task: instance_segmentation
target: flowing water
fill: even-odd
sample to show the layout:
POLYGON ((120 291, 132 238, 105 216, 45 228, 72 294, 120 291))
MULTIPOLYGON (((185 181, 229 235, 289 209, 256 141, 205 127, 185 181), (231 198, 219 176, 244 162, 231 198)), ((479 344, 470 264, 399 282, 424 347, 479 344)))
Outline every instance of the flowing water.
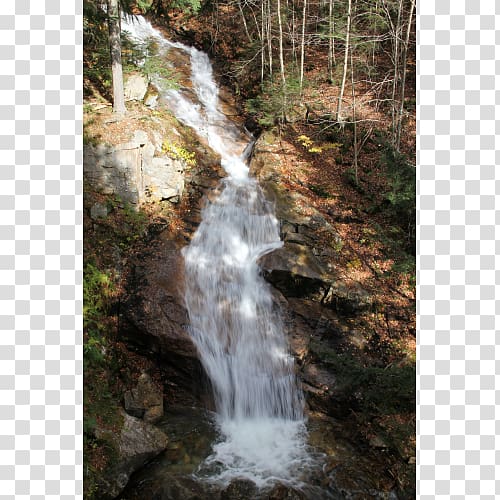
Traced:
POLYGON ((191 323, 190 331, 213 388, 220 436, 197 473, 199 477, 227 483, 236 478, 249 478, 262 488, 278 481, 300 486, 302 472, 306 469, 311 459, 307 451, 302 395, 296 378, 293 358, 289 353, 279 312, 274 305, 270 288, 261 276, 257 262, 261 256, 281 246, 278 223, 271 204, 266 200, 256 181, 249 176, 247 158, 252 145, 252 137, 229 120, 219 111, 218 90, 207 55, 197 49, 168 41, 140 16, 134 23, 124 21, 122 27, 139 40, 154 39, 164 54, 174 49, 189 55, 192 86, 175 90, 165 88, 161 93, 168 106, 180 121, 193 128, 221 157, 221 163, 228 175, 222 182, 220 195, 204 207, 200 225, 189 246, 184 249, 186 276, 186 303, 191 323))

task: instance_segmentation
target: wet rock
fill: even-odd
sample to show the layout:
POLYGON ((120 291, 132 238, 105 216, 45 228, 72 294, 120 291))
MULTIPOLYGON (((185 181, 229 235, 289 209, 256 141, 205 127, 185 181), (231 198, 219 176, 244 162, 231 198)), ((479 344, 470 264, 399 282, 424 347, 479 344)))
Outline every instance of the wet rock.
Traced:
POLYGON ((234 480, 221 492, 220 499, 223 500, 241 500, 253 498, 256 498, 258 490, 254 482, 250 480, 244 479, 234 480))
POLYGON ((308 497, 302 492, 289 486, 283 484, 279 484, 273 487, 273 488, 265 498, 269 500, 307 500, 308 497))
POLYGON ((142 75, 138 73, 131 73, 126 79, 124 83, 124 94, 125 100, 131 100, 142 101, 147 91, 148 87, 148 82, 146 78, 142 75))
POLYGON ((184 262, 181 253, 182 243, 168 239, 168 232, 164 232, 145 254, 139 256, 136 262, 128 284, 128 294, 121 309, 120 328, 122 338, 144 354, 156 356, 168 370, 172 370, 172 381, 177 384, 198 391, 200 377, 202 372, 196 349, 187 331, 188 317, 184 302, 184 262))
POLYGON ((325 368, 316 364, 308 364, 302 371, 302 377, 304 381, 305 381, 314 387, 319 389, 324 392, 328 392, 329 390, 333 389, 336 383, 335 376, 329 371, 325 368))
POLYGON ((356 500, 364 500, 370 498, 378 499, 397 500, 399 496, 395 494, 394 485, 394 480, 386 473, 381 468, 379 464, 371 466, 365 460, 359 463, 351 463, 342 464, 334 468, 329 474, 329 486, 332 490, 337 491, 345 498, 356 500))
POLYGON ((105 438, 113 444, 117 454, 113 465, 101 479, 99 491, 101 499, 112 499, 117 497, 124 488, 129 480, 130 476, 167 447, 168 439, 162 431, 150 424, 122 412, 123 424, 120 433, 113 433, 109 431, 101 432, 96 432, 98 438, 105 438))
POLYGON ((141 418, 146 422, 154 423, 161 419, 163 415, 163 394, 161 389, 154 384, 150 376, 146 373, 142 373, 138 380, 137 386, 133 389, 125 392, 124 397, 124 406, 127 413, 137 418, 141 418))
POLYGON ((260 131, 261 132, 262 128, 255 118, 251 116, 250 115, 245 121, 244 125, 247 130, 255 135, 259 135, 260 131))
POLYGON ((308 247, 294 243, 285 242, 284 246, 264 256, 260 259, 259 264, 263 270, 264 277, 286 297, 307 297, 319 301, 321 301, 329 287, 329 283, 324 280, 324 271, 321 264, 308 247))
POLYGON ((211 499, 216 500, 219 496, 215 488, 209 484, 198 481, 191 477, 187 476, 182 476, 168 475, 159 483, 155 481, 149 481, 146 479, 141 483, 140 488, 136 488, 128 492, 123 498, 123 500, 142 500, 149 498, 156 500, 204 500, 211 499))

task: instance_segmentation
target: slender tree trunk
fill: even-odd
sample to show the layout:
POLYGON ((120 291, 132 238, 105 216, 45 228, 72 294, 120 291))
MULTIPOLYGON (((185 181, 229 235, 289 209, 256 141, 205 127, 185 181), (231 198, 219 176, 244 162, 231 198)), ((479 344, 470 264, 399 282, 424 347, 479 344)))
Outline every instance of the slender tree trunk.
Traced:
POLYGON ((281 13, 281 0, 277 0, 277 14, 278 18, 279 38, 279 51, 280 73, 281 77, 283 86, 283 90, 286 85, 286 81, 284 64, 283 43, 283 33, 281 13))
POLYGON ((305 36, 306 18, 307 4, 307 0, 303 0, 302 23, 301 51, 300 68, 300 93, 302 93, 303 85, 304 70, 305 50, 305 36))
POLYGON ((267 0, 267 31, 268 47, 269 69, 269 74, 272 80, 273 72, 273 66, 272 43, 272 25, 271 4, 271 0, 267 0))
POLYGON ((338 99, 337 114, 336 120, 339 121, 341 118, 342 103, 345 87, 348 65, 348 59, 350 39, 351 24, 352 4, 352 0, 348 0, 348 11, 347 18, 346 35, 344 55, 344 60, 343 75, 342 80, 341 87, 338 99))
POLYGON ((125 106, 123 82, 123 74, 121 57, 120 18, 119 5, 118 0, 108 0, 108 17, 109 39, 112 69, 113 103, 113 111, 119 115, 125 114, 127 110, 125 106))
POLYGON ((241 16, 245 31, 247 37, 250 42, 252 42, 252 38, 249 32, 246 20, 241 3, 241 0, 238 0, 238 5, 241 16))
POLYGON ((333 52, 332 48, 333 36, 333 30, 332 26, 333 18, 333 0, 329 0, 328 28, 328 78, 331 84, 333 81, 333 61, 332 56, 333 52))
POLYGON ((264 81, 265 59, 265 5, 264 0, 262 0, 261 3, 261 59, 261 85, 263 85, 264 81))
POLYGON ((407 68, 407 54, 408 50, 412 24, 413 16, 415 5, 415 0, 412 0, 410 8, 410 12, 408 17, 408 21, 405 39, 402 52, 402 72, 399 107, 397 121, 396 144, 396 148, 399 152, 401 136, 403 119, 402 121, 404 103, 405 95, 405 88, 407 68))
POLYGON ((399 0, 397 20, 395 25, 393 28, 393 39, 394 47, 393 51, 394 67, 392 91, 391 99, 392 105, 392 142, 395 147, 396 144, 396 123, 397 119, 396 106, 396 96, 398 88, 398 84, 400 69, 400 43, 401 21, 402 6, 403 0, 399 0))
POLYGON ((296 29, 295 10, 292 1, 292 6, 291 10, 292 16, 291 42, 292 46, 292 59, 295 70, 297 68, 297 64, 296 43, 296 29))
POLYGON ((333 83, 333 67, 335 63, 335 46, 334 29, 334 25, 333 10, 334 0, 329 0, 329 18, 328 22, 329 26, 328 49, 328 78, 330 83, 333 83))
POLYGON ((357 186, 359 184, 358 171, 358 146, 357 133, 356 110, 355 83, 354 77, 353 54, 353 50, 352 47, 350 52, 351 74, 352 98, 352 111, 353 119, 354 135, 353 142, 354 158, 355 180, 357 186))
POLYGON ((278 18, 279 38, 279 52, 280 72, 282 83, 282 115, 283 121, 286 121, 286 79, 284 62, 283 45, 283 34, 281 12, 281 0, 277 0, 277 14, 278 18))
MULTIPOLYGON (((372 47, 372 67, 375 67, 375 59, 376 45, 376 41, 374 41, 372 47)), ((378 0, 376 0, 375 5, 375 11, 377 14, 378 10, 378 0)), ((372 10, 370 7, 370 19, 372 16, 372 10)))

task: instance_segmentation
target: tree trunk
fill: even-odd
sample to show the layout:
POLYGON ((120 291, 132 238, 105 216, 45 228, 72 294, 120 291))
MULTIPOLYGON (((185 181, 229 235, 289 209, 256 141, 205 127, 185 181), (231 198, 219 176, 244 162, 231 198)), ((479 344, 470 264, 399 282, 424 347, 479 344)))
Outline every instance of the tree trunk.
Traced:
POLYGON ((282 83, 282 117, 283 121, 286 121, 286 91, 287 93, 286 84, 286 80, 284 63, 283 44, 283 33, 281 13, 281 0, 277 0, 277 10, 279 33, 279 52, 280 72, 282 83))
POLYGON ((350 38, 351 24, 352 5, 352 1, 350 0, 348 2, 348 9, 347 20, 346 35, 344 56, 344 60, 343 75, 342 80, 341 87, 338 99, 337 114, 336 120, 339 121, 341 117, 342 102, 344 93, 346 80, 348 65, 348 59, 350 38))
POLYGON ((249 32, 245 16, 241 3, 241 0, 238 0, 238 5, 242 20, 247 38, 248 38, 249 42, 252 42, 252 38, 249 32))
POLYGON ((334 25, 333 10, 334 0, 329 0, 329 20, 328 22, 329 26, 328 49, 328 78, 330 83, 333 84, 333 67, 335 63, 335 46, 334 29, 334 25))
POLYGON ((396 148, 399 152, 401 138, 402 126, 402 121, 404 103, 405 95, 405 88, 407 68, 407 53, 408 49, 412 23, 414 10, 415 6, 415 0, 412 0, 408 21, 406 34, 405 41, 403 46, 402 61, 401 68, 402 66, 402 73, 400 95, 400 100, 397 121, 396 144, 396 148))
MULTIPOLYGON (((292 23, 291 30, 289 29, 291 45, 292 45, 292 57, 293 65, 296 70, 297 66, 297 62, 296 43, 296 27, 295 10, 292 2, 291 12, 292 16, 292 23)), ((288 6, 287 9, 288 11, 288 6)))
POLYGON ((278 18, 279 38, 279 52, 280 72, 282 81, 283 89, 285 89, 286 85, 286 81, 284 64, 283 43, 283 33, 281 13, 281 0, 277 0, 277 14, 278 18))
POLYGON ((273 66, 272 43, 272 21, 271 4, 271 0, 267 0, 267 21, 266 25, 267 29, 268 49, 269 65, 269 75, 272 80, 273 74, 273 66))
POLYGON ((401 18, 403 0, 399 0, 397 20, 395 25, 393 27, 393 45, 394 43, 393 53, 394 65, 393 82, 391 99, 392 105, 392 142, 395 147, 396 144, 396 123, 397 119, 396 108, 396 98, 400 68, 400 55, 399 51, 400 47, 401 18))
POLYGON ((356 108, 355 85, 354 75, 353 56, 353 52, 352 48, 350 53, 351 73, 352 99, 352 110, 354 133, 353 141, 354 157, 354 162, 355 176, 355 182, 357 186, 359 185, 358 168, 358 152, 359 154, 358 145, 357 131, 356 112, 356 108))
POLYGON ((108 17, 109 37, 112 71, 113 101, 113 111, 121 116, 126 113, 123 83, 123 74, 121 57, 120 18, 119 5, 118 0, 108 0, 108 17))
POLYGON ((266 38, 265 31, 265 14, 264 1, 262 0, 261 5, 261 85, 263 85, 264 81, 265 59, 265 48, 266 50, 265 42, 266 38))
POLYGON ((300 92, 302 95, 303 82, 304 70, 305 48, 305 36, 306 18, 307 0, 303 0, 302 24, 302 31, 301 48, 300 71, 300 92))

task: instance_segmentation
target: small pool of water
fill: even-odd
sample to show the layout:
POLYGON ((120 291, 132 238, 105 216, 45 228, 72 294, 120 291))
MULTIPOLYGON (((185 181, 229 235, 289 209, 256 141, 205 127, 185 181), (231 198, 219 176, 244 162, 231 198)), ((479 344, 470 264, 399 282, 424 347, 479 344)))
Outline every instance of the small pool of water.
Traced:
POLYGON ((303 487, 286 490, 287 486, 280 481, 261 491, 244 477, 228 486, 211 482, 204 462, 212 453, 214 445, 221 440, 215 414, 204 409, 193 407, 176 407, 168 410, 162 420, 157 424, 169 438, 169 445, 165 451, 133 476, 120 498, 124 500, 151 500, 227 499, 269 499, 270 491, 277 488, 297 496, 280 496, 271 498, 285 498, 318 500, 350 498, 355 499, 371 498, 386 499, 397 499, 372 456, 360 456, 360 452, 345 436, 345 425, 320 414, 310 414, 307 424, 311 453, 316 459, 317 466, 301 473, 303 487))

